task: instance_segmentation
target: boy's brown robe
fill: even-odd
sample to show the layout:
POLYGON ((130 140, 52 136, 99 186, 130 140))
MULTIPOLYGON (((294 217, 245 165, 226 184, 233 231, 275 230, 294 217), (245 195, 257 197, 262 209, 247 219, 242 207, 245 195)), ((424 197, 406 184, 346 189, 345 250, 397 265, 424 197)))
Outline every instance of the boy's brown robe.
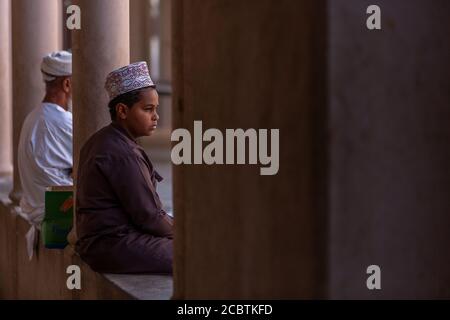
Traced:
POLYGON ((94 271, 106 273, 172 273, 173 241, 172 218, 165 213, 156 190, 156 183, 163 179, 154 169, 144 150, 129 136, 125 129, 113 123, 94 134, 81 149, 77 180, 76 209, 78 243, 76 247, 82 259, 90 265, 94 271))

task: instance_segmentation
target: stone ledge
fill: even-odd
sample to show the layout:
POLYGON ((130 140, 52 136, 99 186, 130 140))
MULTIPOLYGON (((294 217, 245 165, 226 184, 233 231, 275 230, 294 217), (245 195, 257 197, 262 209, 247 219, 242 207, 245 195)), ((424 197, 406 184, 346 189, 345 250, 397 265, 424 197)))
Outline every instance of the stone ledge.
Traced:
POLYGON ((135 299, 142 300, 169 300, 172 298, 173 288, 173 283, 172 276, 166 275, 141 275, 119 274, 103 274, 103 276, 115 285, 135 299))

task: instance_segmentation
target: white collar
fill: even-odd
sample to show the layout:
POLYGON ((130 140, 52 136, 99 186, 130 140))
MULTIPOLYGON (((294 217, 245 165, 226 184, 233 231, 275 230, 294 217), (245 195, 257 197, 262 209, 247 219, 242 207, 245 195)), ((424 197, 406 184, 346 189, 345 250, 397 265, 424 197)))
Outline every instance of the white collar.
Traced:
POLYGON ((57 104, 52 103, 48 102, 43 102, 42 104, 44 107, 47 106, 53 107, 57 109, 58 111, 63 112, 69 112, 67 111, 63 108, 57 104))

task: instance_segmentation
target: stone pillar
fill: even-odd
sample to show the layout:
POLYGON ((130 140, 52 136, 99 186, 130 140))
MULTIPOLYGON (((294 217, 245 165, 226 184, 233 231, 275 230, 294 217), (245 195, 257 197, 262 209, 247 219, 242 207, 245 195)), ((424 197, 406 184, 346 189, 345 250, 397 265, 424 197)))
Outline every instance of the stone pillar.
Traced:
POLYGON ((150 49, 149 45, 150 39, 150 0, 131 0, 130 3, 130 62, 145 61, 150 62, 149 60, 150 49))
POLYGON ((172 5, 172 0, 162 0, 160 4, 160 23, 161 25, 160 30, 161 44, 160 65, 161 63, 160 72, 160 79, 165 82, 170 82, 172 78, 172 49, 172 11, 171 13, 172 5))
POLYGON ((0 127, 0 179, 5 176, 11 174, 13 170, 12 163, 12 131, 11 96, 11 84, 12 80, 11 75, 11 39, 10 16, 10 0, 0 0, 0 70, 3 70, 0 74, 0 119, 2 119, 2 124, 0 127))
POLYGON ((330 248, 329 267, 330 299, 450 299, 450 256, 447 252, 450 241, 450 169, 450 107, 450 44, 449 40, 450 22, 450 2, 445 0, 427 1, 409 0, 406 14, 405 2, 384 0, 375 1, 382 11, 382 30, 369 31, 365 26, 365 20, 361 18, 369 3, 357 0, 329 0, 329 17, 330 43, 329 60, 330 92, 329 103, 333 143, 330 150, 330 248), (381 290, 368 290, 366 284, 369 275, 365 272, 370 265, 378 265, 381 270, 381 290))
MULTIPOLYGON (((73 30, 73 63, 74 141, 74 162, 75 184, 76 180, 77 166, 80 149, 89 137, 98 130, 109 123, 110 119, 107 105, 109 101, 104 85, 107 74, 117 68, 129 64, 130 55, 129 26, 129 0, 77 0, 73 2, 81 8, 81 30, 73 30)), ((72 244, 75 240, 76 230, 68 237, 72 244)))
POLYGON ((23 121, 31 110, 40 104, 44 96, 44 84, 40 70, 40 66, 43 56, 55 50, 59 50, 62 42, 61 7, 61 2, 58 0, 37 1, 33 0, 15 0, 11 2, 12 4, 12 28, 13 94, 12 98, 13 104, 13 136, 14 166, 14 183, 13 190, 10 195, 11 199, 16 203, 20 202, 21 192, 20 176, 17 167, 17 151, 23 121))
POLYGON ((166 131, 170 130, 171 124, 171 110, 172 99, 170 93, 170 91, 172 80, 172 16, 171 12, 172 6, 172 0, 162 0, 160 4, 160 77, 159 82, 160 89, 166 89, 167 93, 165 94, 161 94, 160 102, 161 106, 160 110, 161 116, 161 124, 166 131))
POLYGON ((225 129, 280 129, 279 172, 273 176, 260 176, 260 165, 183 165, 174 167, 175 261, 175 298, 196 299, 322 298, 326 296, 327 271, 326 160, 327 141, 326 136, 326 1, 259 0, 255 1, 225 1, 173 0, 173 71, 174 83, 173 106, 173 128, 187 128, 193 134, 193 120, 203 120, 203 129, 216 128, 225 134, 225 129))

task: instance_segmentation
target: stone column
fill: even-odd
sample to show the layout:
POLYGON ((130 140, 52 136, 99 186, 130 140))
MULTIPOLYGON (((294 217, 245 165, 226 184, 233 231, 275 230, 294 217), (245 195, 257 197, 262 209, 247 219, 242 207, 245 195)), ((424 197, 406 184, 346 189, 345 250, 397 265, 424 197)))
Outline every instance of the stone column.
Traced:
POLYGON ((440 0, 431 2, 416 0, 408 1, 408 14, 402 2, 385 0, 375 1, 382 11, 382 30, 368 31, 359 19, 368 6, 367 2, 355 0, 335 0, 329 2, 329 109, 330 125, 333 143, 330 150, 330 159, 329 278, 331 299, 450 299, 450 258, 448 254, 450 215, 450 147, 450 90, 450 62, 449 21, 450 1, 440 0), (365 272, 370 265, 378 265, 381 270, 381 290, 368 290, 365 284, 369 275, 365 272))
POLYGON ((161 26, 160 30, 161 44, 161 53, 160 57, 161 71, 160 77, 162 81, 166 82, 170 82, 172 78, 172 62, 171 58, 172 38, 172 15, 171 11, 172 7, 172 0, 163 0, 160 4, 160 20, 161 26))
POLYGON ((0 74, 0 119, 2 119, 2 124, 0 127, 0 179, 5 176, 11 174, 13 169, 12 164, 12 139, 11 90, 11 84, 12 80, 11 75, 11 38, 10 34, 11 30, 10 25, 10 0, 0 0, 0 70, 3 70, 0 74))
POLYGON ((134 0, 130 2, 130 62, 147 61, 149 64, 149 59, 150 49, 149 45, 150 39, 150 0, 134 0))
POLYGON ((226 129, 279 129, 279 172, 272 176, 260 176, 259 165, 183 165, 174 167, 175 261, 175 299, 259 299, 264 298, 281 299, 322 298, 326 297, 327 261, 326 132, 326 1, 261 0, 255 1, 220 1, 173 0, 173 45, 174 67, 173 128, 188 128, 192 134, 194 120, 203 120, 203 128, 218 128, 223 134, 226 129))
POLYGON ((17 151, 23 121, 31 110, 40 104, 44 96, 44 84, 40 70, 40 66, 43 56, 51 52, 59 49, 61 45, 61 31, 62 27, 61 22, 61 2, 58 0, 47 0, 43 1, 27 0, 15 0, 11 2, 12 6, 12 28, 13 94, 12 98, 13 104, 13 136, 14 166, 14 186, 10 196, 14 203, 18 203, 21 196, 21 190, 20 177, 17 168, 17 151))
POLYGON ((171 119, 171 107, 172 101, 170 91, 171 91, 172 71, 172 19, 171 14, 172 4, 172 0, 162 0, 160 4, 160 78, 158 83, 161 93, 160 103, 161 105, 160 109, 162 126, 170 135, 171 119))
MULTIPOLYGON (((129 25, 129 0, 77 0, 73 2, 81 8, 81 29, 73 31, 72 37, 73 53, 73 99, 74 105, 73 109, 74 115, 74 162, 75 184, 79 151, 88 138, 99 129, 109 123, 110 119, 107 105, 109 101, 104 85, 107 74, 117 68, 129 64, 130 56, 129 25)), ((75 242, 76 230, 74 230, 68 238, 71 243, 75 242)))

